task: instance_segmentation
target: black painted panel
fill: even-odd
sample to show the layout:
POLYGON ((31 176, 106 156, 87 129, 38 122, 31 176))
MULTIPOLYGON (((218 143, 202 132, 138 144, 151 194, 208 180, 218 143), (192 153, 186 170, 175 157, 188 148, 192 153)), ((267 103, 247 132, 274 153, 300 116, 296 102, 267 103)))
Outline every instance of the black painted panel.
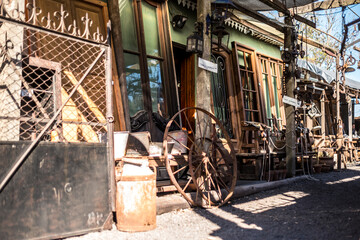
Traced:
MULTIPOLYGON (((67 144, 61 143, 40 143, 31 154, 0 194, 0 239, 7 240, 42 238, 48 239, 72 235, 76 232, 85 232, 102 228, 111 211, 109 199, 108 169, 106 147, 105 143, 71 143, 67 144)), ((3 177, 6 171, 30 143, 26 142, 0 142, 0 176, 3 177)))

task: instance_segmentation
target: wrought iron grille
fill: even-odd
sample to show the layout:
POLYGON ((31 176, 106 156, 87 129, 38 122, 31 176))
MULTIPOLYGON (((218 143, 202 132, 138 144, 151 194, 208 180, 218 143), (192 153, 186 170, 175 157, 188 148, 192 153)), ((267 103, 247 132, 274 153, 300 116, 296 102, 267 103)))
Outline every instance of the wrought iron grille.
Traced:
POLYGON ((52 15, 38 19, 41 12, 35 5, 27 5, 27 14, 17 8, 15 9, 5 3, 1 4, 0 13, 0 135, 0 141, 12 141, 35 140, 42 134, 39 140, 57 142, 101 142, 108 131, 109 103, 111 103, 111 91, 109 87, 109 63, 109 46, 104 43, 104 39, 98 32, 90 35, 89 28, 91 21, 87 15, 83 17, 84 31, 80 31, 75 22, 71 26, 67 27, 64 20, 68 15, 62 8, 52 15), (54 16, 59 17, 53 21, 54 16))
MULTIPOLYGON (((218 68, 218 73, 211 73, 211 78, 212 90, 214 110, 215 115, 220 121, 229 134, 232 139, 234 136, 232 129, 228 100, 228 96, 226 86, 226 76, 225 61, 223 57, 219 56, 211 55, 211 61, 217 64, 218 68)), ((223 133, 219 133, 220 136, 223 137, 223 133)))

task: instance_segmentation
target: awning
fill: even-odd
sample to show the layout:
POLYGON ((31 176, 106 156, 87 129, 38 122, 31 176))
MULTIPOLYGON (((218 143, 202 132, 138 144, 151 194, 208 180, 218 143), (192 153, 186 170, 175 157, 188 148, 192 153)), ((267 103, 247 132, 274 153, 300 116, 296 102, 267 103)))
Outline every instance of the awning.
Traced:
MULTIPOLYGON (((336 72, 331 71, 324 69, 321 68, 310 62, 303 60, 299 59, 297 62, 298 67, 305 69, 315 74, 320 77, 324 80, 329 83, 331 83, 336 80, 336 72)), ((347 77, 345 79, 345 85, 351 88, 356 89, 360 89, 360 78, 358 81, 347 77)))

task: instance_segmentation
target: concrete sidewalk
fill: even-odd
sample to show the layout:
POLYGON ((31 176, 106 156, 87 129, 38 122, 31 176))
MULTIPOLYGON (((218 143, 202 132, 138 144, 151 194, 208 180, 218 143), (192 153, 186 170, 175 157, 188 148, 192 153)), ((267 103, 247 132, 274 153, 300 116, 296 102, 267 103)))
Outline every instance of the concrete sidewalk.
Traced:
MULTIPOLYGON (((303 176, 296 177, 270 182, 259 182, 251 183, 251 181, 247 181, 243 184, 239 181, 241 185, 235 187, 233 195, 230 200, 242 197, 253 194, 259 192, 268 190, 276 188, 309 178, 310 177, 305 175, 303 176)), ((159 215, 176 210, 191 208, 191 205, 183 198, 181 194, 177 193, 173 193, 175 194, 170 194, 162 196, 157 197, 157 215, 159 215)), ((195 194, 186 193, 190 196, 195 194)))

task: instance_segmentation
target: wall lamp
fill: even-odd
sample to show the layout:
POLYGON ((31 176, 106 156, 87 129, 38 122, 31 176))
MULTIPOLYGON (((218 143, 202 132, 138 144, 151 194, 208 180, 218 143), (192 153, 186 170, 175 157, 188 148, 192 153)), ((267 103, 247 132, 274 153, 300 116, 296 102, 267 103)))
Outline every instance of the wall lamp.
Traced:
POLYGON ((195 30, 187 39, 186 52, 196 53, 201 54, 203 53, 203 23, 201 22, 195 22, 195 30))
POLYGON ((175 15, 174 17, 173 15, 172 21, 172 25, 174 29, 182 29, 185 25, 186 22, 188 18, 186 16, 180 15, 175 15))

